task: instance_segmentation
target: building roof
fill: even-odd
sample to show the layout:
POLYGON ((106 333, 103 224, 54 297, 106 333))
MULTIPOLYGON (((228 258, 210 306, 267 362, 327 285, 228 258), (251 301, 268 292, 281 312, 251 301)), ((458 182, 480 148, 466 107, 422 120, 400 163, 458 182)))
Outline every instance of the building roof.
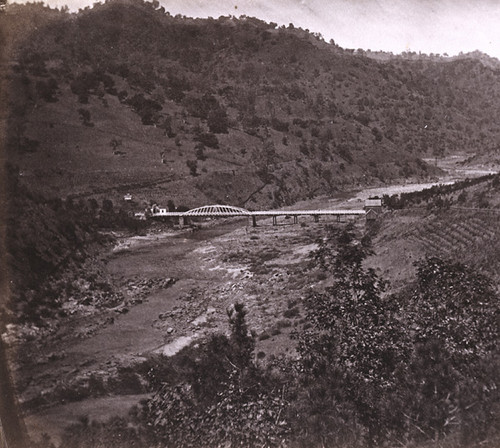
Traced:
POLYGON ((365 207, 381 207, 382 205, 382 200, 380 199, 367 199, 365 202, 365 207))

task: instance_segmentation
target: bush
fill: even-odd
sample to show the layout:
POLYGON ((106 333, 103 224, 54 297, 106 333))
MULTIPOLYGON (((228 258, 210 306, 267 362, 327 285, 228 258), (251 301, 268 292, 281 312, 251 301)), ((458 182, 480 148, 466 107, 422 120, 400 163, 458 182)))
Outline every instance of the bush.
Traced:
POLYGON ((37 81, 36 85, 36 89, 38 96, 47 102, 57 102, 57 97, 55 96, 57 92, 58 88, 57 82, 54 78, 50 78, 46 81, 37 81))
POLYGON ((377 127, 373 127, 371 131, 375 138, 376 143, 377 142, 381 142, 383 139, 383 135, 379 128, 377 127))
POLYGON ((197 176, 197 161, 195 160, 188 160, 186 163, 190 171, 191 176, 197 176))
POLYGON ((83 108, 79 108, 78 111, 80 118, 85 126, 92 127, 94 126, 94 123, 91 122, 91 115, 89 110, 83 108))
POLYGON ((271 127, 277 131, 282 132, 288 132, 289 130, 289 123, 285 122, 282 121, 275 117, 273 117, 271 121, 271 127))
POLYGON ((215 133, 228 133, 228 119, 226 111, 219 107, 218 108, 212 109, 208 115, 207 122, 210 132, 215 133))
POLYGON ((212 133, 202 133, 195 137, 197 141, 208 147, 216 149, 219 148, 219 143, 217 137, 212 133))
POLYGON ((292 318, 300 316, 300 311, 297 307, 293 307, 284 311, 283 316, 286 318, 292 318))
POLYGON ((131 98, 125 101, 127 102, 141 118, 142 123, 146 125, 152 125, 158 122, 160 117, 158 112, 162 110, 162 105, 155 101, 151 99, 147 99, 141 94, 136 94, 131 98))
POLYGON ((197 145, 196 150, 196 156, 197 160, 204 161, 205 161, 207 157, 206 156, 204 152, 204 147, 201 143, 197 145))

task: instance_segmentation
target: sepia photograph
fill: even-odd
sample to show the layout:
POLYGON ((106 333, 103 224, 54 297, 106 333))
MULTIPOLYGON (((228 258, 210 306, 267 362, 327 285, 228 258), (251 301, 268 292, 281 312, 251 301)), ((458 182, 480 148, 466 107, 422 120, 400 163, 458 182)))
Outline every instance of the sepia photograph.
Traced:
POLYGON ((500 448, 500 2, 493 0, 0 0, 0 448, 500 448))

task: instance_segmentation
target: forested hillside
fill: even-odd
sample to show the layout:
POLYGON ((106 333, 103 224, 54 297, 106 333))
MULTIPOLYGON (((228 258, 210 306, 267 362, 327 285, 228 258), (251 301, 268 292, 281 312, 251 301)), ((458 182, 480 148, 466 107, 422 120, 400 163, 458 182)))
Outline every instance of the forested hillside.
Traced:
POLYGON ((5 71, 10 95, 8 110, 8 137, 9 159, 19 167, 23 182, 49 196, 83 195, 116 199, 130 190, 141 201, 155 200, 164 203, 169 199, 191 207, 217 201, 248 207, 277 206, 354 185, 430 176, 436 171, 419 159, 424 156, 439 156, 459 151, 493 154, 498 152, 499 79, 500 71, 495 61, 476 54, 459 58, 417 57, 413 54, 374 59, 359 51, 345 50, 305 30, 271 24, 252 18, 192 19, 178 16, 174 17, 156 4, 137 1, 112 1, 72 14, 35 4, 9 6, 0 18, 3 37, 10 51, 9 70, 5 71))

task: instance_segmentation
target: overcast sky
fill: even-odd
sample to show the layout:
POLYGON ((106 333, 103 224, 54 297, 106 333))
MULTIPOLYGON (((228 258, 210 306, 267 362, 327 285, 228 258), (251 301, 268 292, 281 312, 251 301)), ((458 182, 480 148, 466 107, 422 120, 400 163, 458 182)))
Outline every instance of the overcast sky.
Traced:
MULTIPOLYGON (((326 41, 332 39, 343 48, 382 50, 395 52, 411 51, 454 55, 463 52, 478 50, 500 59, 500 0, 161 0, 160 2, 172 15, 179 14, 194 17, 217 17, 221 15, 252 16, 286 25, 290 23, 322 34, 326 41)), ((49 0, 44 2, 52 6, 60 6, 67 5, 73 12, 94 2, 90 0, 49 0)))

